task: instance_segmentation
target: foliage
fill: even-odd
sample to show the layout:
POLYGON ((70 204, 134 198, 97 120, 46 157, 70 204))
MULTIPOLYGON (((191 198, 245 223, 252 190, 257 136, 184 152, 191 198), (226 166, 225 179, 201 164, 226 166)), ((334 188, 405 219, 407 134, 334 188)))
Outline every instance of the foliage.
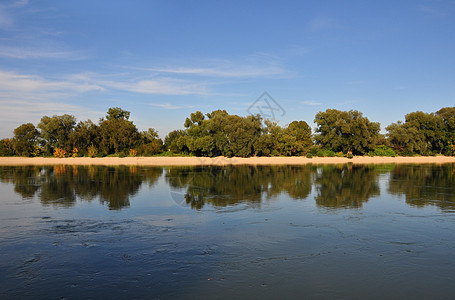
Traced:
POLYGON ((93 144, 89 146, 87 150, 87 154, 88 156, 94 158, 92 157, 96 157, 98 153, 98 150, 93 144))
POLYGON ((21 156, 33 156, 35 149, 36 144, 39 133, 33 124, 29 123, 21 125, 14 130, 14 137, 12 143, 12 147, 15 153, 21 156))
POLYGON ((60 116, 55 115, 51 117, 46 116, 42 117, 38 127, 41 131, 40 137, 41 137, 45 153, 50 155, 53 154, 55 148, 61 148, 68 152, 70 152, 72 148, 70 136, 76 123, 76 118, 71 115, 65 114, 60 116))
MULTIPOLYGON (((107 116, 110 117, 106 120, 102 120, 99 126, 99 136, 100 140, 99 145, 99 150, 107 154, 111 154, 128 151, 136 146, 141 143, 141 137, 136 127, 133 122, 129 121, 125 118, 116 118, 107 116)), ((122 113, 123 116, 127 113, 122 113)))
POLYGON ((148 131, 141 132, 141 143, 137 148, 137 154, 141 155, 142 156, 149 156, 154 155, 163 151, 163 141, 159 138, 158 133, 155 129, 149 127, 148 131))
POLYGON ((68 154, 69 153, 65 150, 61 148, 55 148, 54 153, 54 157, 59 158, 63 158, 67 156, 68 154))
POLYGON ((255 152, 255 146, 262 132, 261 119, 259 116, 252 116, 242 117, 235 115, 229 115, 226 111, 218 110, 207 114, 207 118, 199 111, 192 113, 190 117, 185 120, 186 134, 178 132, 174 133, 172 138, 169 137, 168 142, 170 146, 183 149, 187 148, 190 153, 197 156, 216 156, 223 155, 228 157, 237 156, 245 157, 252 156, 255 152))
POLYGON ((78 153, 79 151, 75 146, 72 151, 72 157, 74 158, 78 156, 78 153))
POLYGON ((225 110, 216 110, 206 114, 196 111, 186 118, 184 123, 185 129, 171 131, 162 142, 154 128, 140 132, 129 118, 131 113, 118 107, 108 108, 107 115, 96 124, 89 120, 76 123, 75 117, 67 114, 42 117, 38 125, 39 132, 32 123, 24 124, 15 129, 13 139, 0 139, 0 156, 14 155, 27 156, 52 155, 56 152, 72 156, 122 156, 131 155, 132 148, 139 156, 166 155, 225 156, 229 157, 272 156, 331 156, 345 157, 349 155, 393 156, 398 155, 433 155, 438 154, 455 155, 455 107, 445 107, 435 113, 413 112, 405 115, 405 122, 396 122, 385 128, 388 132, 386 136, 379 133, 379 123, 371 122, 358 111, 342 111, 331 109, 316 114, 314 121, 317 125, 314 137, 309 126, 305 121, 294 121, 283 127, 276 122, 265 120, 259 115, 240 116, 228 114, 225 110))
POLYGON ((388 134, 388 138, 394 149, 400 153, 415 153, 423 155, 429 155, 438 153, 449 152, 448 149, 447 144, 451 139, 453 135, 453 129, 451 128, 453 117, 449 117, 447 114, 448 109, 446 110, 443 109, 439 111, 441 115, 432 113, 426 113, 419 111, 407 114, 404 123, 400 122, 394 123, 386 127, 388 134))
POLYGON ((89 157, 88 151, 89 147, 93 145, 95 147, 99 145, 100 135, 99 130, 99 126, 95 124, 90 120, 78 122, 73 131, 70 136, 71 146, 78 149, 78 154, 83 156, 88 155, 89 157))
POLYGON ((318 151, 317 150, 316 156, 321 157, 335 157, 336 155, 336 153, 332 150, 322 149, 318 151))
POLYGON ((134 157, 136 157, 138 152, 136 152, 138 151, 134 149, 130 149, 129 152, 129 156, 134 157))
POLYGON ((108 121, 115 120, 129 120, 130 114, 131 113, 118 107, 113 107, 115 108, 109 108, 107 113, 106 118, 108 121))
POLYGON ((396 156, 396 152, 391 148, 387 146, 383 145, 378 145, 380 146, 375 147, 373 151, 368 152, 368 155, 371 156, 387 156, 389 157, 396 156))
POLYGON ((173 153, 188 153, 189 151, 188 147, 186 145, 186 139, 188 135, 186 131, 182 130, 174 130, 169 133, 165 138, 164 143, 164 147, 173 153))
POLYGON ((11 139, 6 138, 0 140, 0 156, 13 156, 14 154, 13 144, 11 139))
POLYGON ((165 145, 172 153, 190 153, 197 156, 207 156, 211 157, 220 155, 230 157, 234 156, 247 157, 255 155, 264 156, 285 155, 289 156, 294 155, 303 155, 307 153, 312 144, 311 135, 311 129, 305 121, 294 121, 286 128, 282 128, 278 124, 268 120, 263 121, 259 115, 242 117, 237 115, 230 115, 224 110, 217 110, 205 115, 198 111, 190 115, 185 121, 184 125, 186 129, 173 131, 165 138, 165 145))
POLYGON ((366 118, 362 116, 361 112, 355 110, 345 111, 341 111, 333 109, 328 109, 324 112, 318 112, 315 117, 314 121, 317 125, 315 139, 316 143, 324 148, 330 149, 336 152, 341 151, 345 153, 351 150, 353 154, 363 154, 373 149, 376 145, 380 137, 379 131, 380 127, 379 123, 371 122, 366 118))

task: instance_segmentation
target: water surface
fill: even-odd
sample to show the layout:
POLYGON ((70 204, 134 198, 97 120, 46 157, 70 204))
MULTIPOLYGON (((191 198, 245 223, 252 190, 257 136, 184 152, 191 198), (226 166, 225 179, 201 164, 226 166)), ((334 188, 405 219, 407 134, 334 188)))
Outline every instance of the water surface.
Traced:
POLYGON ((175 167, 167 168, 54 166, 0 167, 0 297, 25 299, 128 298, 194 299, 273 298, 387 298, 450 299, 455 291, 452 280, 455 276, 455 166, 441 165, 400 165, 356 166, 352 165, 296 166, 175 167))

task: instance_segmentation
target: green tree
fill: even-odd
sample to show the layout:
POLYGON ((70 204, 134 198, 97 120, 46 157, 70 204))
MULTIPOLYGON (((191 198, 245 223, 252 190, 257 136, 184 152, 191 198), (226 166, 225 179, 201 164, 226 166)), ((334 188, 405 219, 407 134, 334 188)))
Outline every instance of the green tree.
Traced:
POLYGON ((99 148, 103 154, 112 154, 119 153, 128 154, 129 149, 136 148, 141 142, 141 136, 132 121, 128 121, 129 116, 129 112, 123 110, 119 108, 110 108, 106 117, 106 120, 101 119, 99 126, 100 137, 99 148))
POLYGON ((311 136, 311 129, 309 125, 304 121, 292 121, 284 131, 284 142, 283 146, 285 147, 282 152, 282 154, 290 156, 295 155, 302 155, 307 154, 309 150, 313 143, 311 136))
POLYGON ((188 147, 186 146, 187 142, 186 139, 188 136, 185 130, 174 130, 169 133, 165 138, 164 143, 165 148, 173 153, 188 153, 189 151, 188 147))
POLYGON ((53 117, 43 116, 37 128, 41 129, 41 137, 44 148, 45 153, 49 155, 53 154, 55 148, 61 148, 68 152, 72 152, 72 144, 70 138, 74 127, 76 123, 76 118, 71 115, 65 114, 60 116, 54 115, 53 117))
POLYGON ((0 140, 0 156, 13 156, 14 154, 13 144, 11 139, 6 138, 0 140))
POLYGON ((324 112, 318 112, 315 117, 314 121, 317 125, 316 134, 314 138, 317 144, 323 147, 337 152, 341 151, 346 153, 351 151, 354 154, 364 154, 374 148, 377 144, 380 137, 380 124, 375 122, 371 122, 358 111, 354 110, 346 111, 341 111, 333 109, 328 109, 324 112))
POLYGON ((444 154, 449 155, 455 155, 455 107, 445 107, 436 112, 436 115, 440 116, 443 120, 444 124, 445 138, 444 154))
POLYGON ((90 119, 86 121, 81 121, 75 126, 73 131, 70 137, 72 148, 78 148, 80 155, 88 155, 88 151, 89 147, 93 147, 98 148, 100 140, 100 129, 98 125, 94 124, 90 119))
POLYGON ((142 139, 141 144, 137 149, 138 149, 138 154, 144 156, 150 156, 159 153, 163 151, 163 142, 160 137, 159 139, 158 133, 155 129, 151 128, 150 128, 146 131, 144 131, 140 133, 141 139, 142 139))
POLYGON ((406 114, 404 123, 399 122, 389 125, 386 129, 388 132, 387 136, 390 142, 396 150, 402 153, 414 153, 426 155, 427 154, 442 153, 447 144, 447 133, 443 118, 436 114, 418 111, 406 114))
POLYGON ((130 114, 130 112, 122 109, 118 107, 112 107, 114 108, 109 108, 106 117, 106 119, 110 121, 111 120, 118 120, 122 119, 125 120, 129 120, 130 114))
POLYGON ((35 151, 36 144, 37 142, 37 138, 40 134, 33 124, 29 123, 25 123, 18 127, 14 131, 14 136, 12 144, 15 153, 21 156, 32 156, 35 151))

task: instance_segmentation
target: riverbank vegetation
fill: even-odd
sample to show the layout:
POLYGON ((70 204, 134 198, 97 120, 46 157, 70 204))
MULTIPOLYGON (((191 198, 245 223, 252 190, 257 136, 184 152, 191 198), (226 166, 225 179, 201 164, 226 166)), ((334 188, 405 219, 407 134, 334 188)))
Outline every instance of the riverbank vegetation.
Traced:
POLYGON ((380 124, 370 120, 357 110, 343 111, 328 109, 317 113, 314 120, 316 127, 313 134, 310 126, 304 121, 294 121, 283 127, 270 120, 265 120, 259 115, 240 116, 228 114, 225 110, 218 110, 205 114, 199 111, 190 114, 184 123, 185 129, 171 131, 163 140, 159 138, 157 131, 153 128, 140 132, 130 119, 130 112, 114 106, 108 110, 106 116, 95 123, 90 120, 77 122, 75 117, 67 114, 42 117, 37 126, 31 123, 22 124, 14 130, 14 137, 0 140, 0 156, 51 156, 58 157, 153 156, 158 155, 181 156, 185 155, 214 157, 219 156, 233 157, 270 156, 342 156, 351 157, 355 155, 384 156, 411 155, 455 155, 455 107, 445 107, 434 113, 427 113, 419 111, 406 114, 404 122, 394 123, 386 127, 387 134, 380 134, 380 124))

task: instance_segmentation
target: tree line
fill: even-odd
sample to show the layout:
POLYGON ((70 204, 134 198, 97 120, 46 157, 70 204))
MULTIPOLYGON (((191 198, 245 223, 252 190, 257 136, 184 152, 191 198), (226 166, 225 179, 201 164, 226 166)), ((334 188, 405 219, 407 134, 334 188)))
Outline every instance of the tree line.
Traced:
POLYGON ((37 127, 31 123, 22 124, 14 130, 14 138, 0 140, 0 156, 44 156, 67 157, 87 156, 92 157, 125 156, 179 155, 240 157, 263 156, 338 156, 369 155, 374 156, 455 154, 455 107, 443 108, 434 113, 427 113, 419 111, 406 114, 404 122, 394 123, 386 127, 387 134, 380 134, 380 123, 372 122, 360 112, 355 110, 345 111, 329 109, 317 113, 314 120, 316 127, 313 134, 310 126, 304 121, 294 121, 283 127, 270 120, 265 120, 259 115, 240 116, 228 114, 225 110, 218 110, 205 114, 199 111, 189 114, 184 123, 185 129, 171 131, 162 141, 153 127, 141 133, 130 119, 130 112, 114 106, 108 110, 106 116, 100 119, 97 124, 90 120, 77 122, 75 117, 67 114, 42 117, 37 127))

